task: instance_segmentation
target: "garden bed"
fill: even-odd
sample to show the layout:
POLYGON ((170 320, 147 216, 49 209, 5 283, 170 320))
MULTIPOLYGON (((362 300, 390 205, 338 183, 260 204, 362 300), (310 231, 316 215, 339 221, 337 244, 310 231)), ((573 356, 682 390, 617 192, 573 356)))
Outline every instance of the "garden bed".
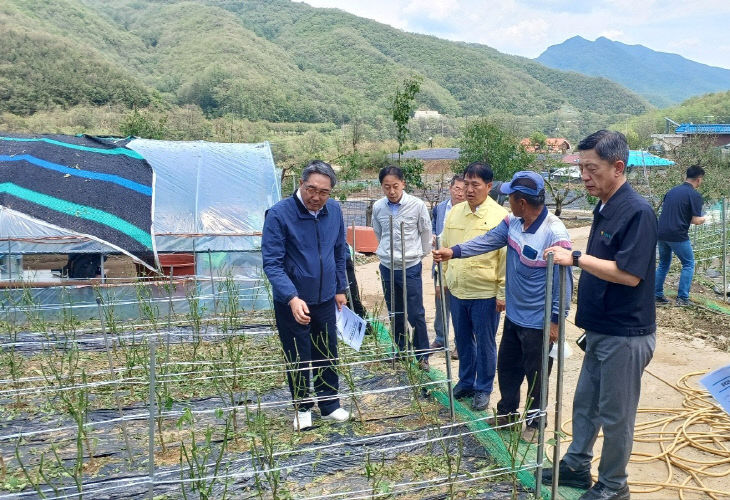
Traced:
POLYGON ((339 369, 342 404, 353 412, 353 420, 344 424, 327 424, 315 415, 314 428, 300 433, 292 431, 292 412, 280 344, 268 312, 243 313, 234 303, 221 303, 218 318, 204 318, 195 307, 184 315, 160 316, 153 303, 140 296, 140 318, 127 324, 114 317, 112 304, 106 306, 103 323, 79 322, 70 306, 59 311, 59 321, 50 322, 25 303, 0 326, 0 361, 4 375, 0 385, 0 493, 25 498, 131 498, 147 496, 152 483, 155 496, 166 498, 369 498, 377 495, 410 498, 503 498, 521 492, 515 477, 521 463, 508 470, 495 465, 486 452, 478 429, 450 420, 448 410, 432 396, 446 389, 442 380, 433 380, 407 360, 393 362, 385 344, 368 335, 360 353, 341 347, 339 369), (153 481, 150 474, 150 424, 154 435, 153 481))

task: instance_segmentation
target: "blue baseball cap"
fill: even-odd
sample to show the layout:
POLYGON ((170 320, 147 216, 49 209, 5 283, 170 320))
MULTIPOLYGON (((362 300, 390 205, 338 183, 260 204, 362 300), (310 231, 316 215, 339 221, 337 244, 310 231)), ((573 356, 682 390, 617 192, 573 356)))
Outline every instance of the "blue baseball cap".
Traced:
POLYGON ((544 190, 544 178, 537 173, 530 171, 520 171, 515 173, 511 181, 504 183, 500 186, 500 192, 503 194, 510 194, 518 191, 528 195, 537 196, 544 190))

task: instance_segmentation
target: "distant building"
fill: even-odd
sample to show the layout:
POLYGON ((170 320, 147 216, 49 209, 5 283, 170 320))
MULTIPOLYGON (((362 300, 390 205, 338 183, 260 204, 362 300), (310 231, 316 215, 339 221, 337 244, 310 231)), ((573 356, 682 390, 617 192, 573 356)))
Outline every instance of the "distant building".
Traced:
POLYGON ((576 154, 569 154, 562 156, 561 160, 563 164, 570 165, 577 165, 579 161, 579 154, 575 153, 576 154))
POLYGON ((666 120, 668 129, 674 127, 674 133, 669 133, 670 129, 664 134, 652 134, 651 136, 654 141, 651 149, 658 152, 669 151, 681 145, 686 138, 694 136, 709 136, 713 138, 713 143, 717 146, 721 147, 730 143, 730 124, 725 123, 721 124, 709 124, 679 123, 667 118, 666 120))
POLYGON ((432 110, 416 110, 415 113, 414 118, 423 120, 432 119, 439 119, 442 115, 438 111, 432 110))
POLYGON ((730 124, 703 124, 683 123, 675 129, 675 134, 683 135, 688 137, 697 135, 712 136, 714 139, 713 143, 717 146, 724 146, 730 142, 730 124))
POLYGON ((662 153, 670 151, 676 147, 681 145, 685 137, 684 135, 678 134, 652 134, 653 143, 650 149, 657 152, 662 153))
MULTIPOLYGON (((572 147, 568 140, 564 138, 546 138, 545 145, 545 150, 549 153, 557 153, 564 154, 572 150, 572 147)), ((533 143, 533 141, 529 138, 525 138, 520 142, 528 152, 536 152, 540 149, 539 145, 533 143)))
MULTIPOLYGON (((402 154, 402 158, 416 158, 425 161, 452 160, 458 160, 460 153, 460 148, 430 148, 428 149, 423 149, 406 151, 402 154)), ((396 160, 398 157, 397 153, 389 154, 388 156, 390 160, 396 160)))

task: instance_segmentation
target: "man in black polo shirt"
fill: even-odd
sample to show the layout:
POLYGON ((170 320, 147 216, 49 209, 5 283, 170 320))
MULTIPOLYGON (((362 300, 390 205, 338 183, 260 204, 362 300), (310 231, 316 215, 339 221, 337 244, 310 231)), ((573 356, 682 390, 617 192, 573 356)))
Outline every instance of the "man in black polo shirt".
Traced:
MULTIPOLYGON (((584 139, 578 146, 581 175, 587 191, 601 200, 594 210, 594 218, 585 254, 560 247, 549 247, 544 253, 554 252, 556 264, 581 267, 577 298, 576 325, 586 330, 586 350, 573 402, 573 441, 559 465, 559 484, 589 489, 592 482, 590 472, 593 445, 602 427, 604 436, 597 483, 581 496, 581 500, 621 500, 630 498, 626 470, 632 449, 635 418, 638 404, 643 370, 652 358, 655 345, 655 317, 654 290, 657 223, 652 207, 626 183, 624 171, 629 152, 626 140, 622 133, 601 130, 584 139)), ((552 470, 544 470, 543 483, 552 484, 552 470)))
POLYGON ((705 173, 703 169, 696 164, 687 169, 685 182, 671 189, 664 198, 658 224, 658 241, 659 263, 656 272, 655 296, 657 304, 666 304, 670 302, 665 298, 663 289, 665 280, 670 267, 673 252, 680 259, 682 266, 678 288, 676 304, 680 306, 689 305, 689 294, 695 266, 693 250, 688 234, 689 224, 702 224, 706 220, 702 215, 703 200, 697 190, 701 184, 705 173))

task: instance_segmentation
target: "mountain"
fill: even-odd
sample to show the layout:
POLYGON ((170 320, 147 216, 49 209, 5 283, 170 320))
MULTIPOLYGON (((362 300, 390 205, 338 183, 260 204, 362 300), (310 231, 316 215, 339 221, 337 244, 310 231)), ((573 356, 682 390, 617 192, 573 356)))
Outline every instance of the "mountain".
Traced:
MULTIPOLYGON (((138 80, 131 72, 108 61, 103 51, 77 43, 60 30, 47 29, 52 25, 37 16, 27 16, 26 11, 43 15, 43 9, 54 2, 39 3, 39 8, 20 7, 4 1, 0 6, 0 105, 0 112, 7 111, 21 115, 31 114, 39 110, 83 104, 99 105, 117 103, 129 106, 147 106, 156 99, 155 92, 148 86, 138 80)), ((63 25, 63 18, 56 23, 63 25)))
POLYGON ((694 62, 676 54, 655 51, 641 45, 628 45, 601 37, 592 42, 579 36, 575 36, 557 45, 550 46, 535 60, 551 68, 576 72, 587 75, 603 77, 619 83, 641 95, 657 107, 664 107, 680 103, 690 97, 730 89, 730 70, 694 62))
POLYGON ((596 121, 597 116, 637 115, 652 108, 647 101, 625 88, 608 80, 550 69, 529 59, 502 54, 488 46, 447 41, 429 36, 408 33, 334 9, 319 9, 287 0, 43 0, 3 0, 0 7, 0 110, 25 115, 41 109, 86 104, 118 104, 129 107, 157 103, 164 106, 198 105, 209 117, 231 115, 256 120, 346 123, 354 114, 369 118, 386 116, 389 99, 399 82, 415 72, 424 78, 418 105, 456 116, 500 113, 528 117, 567 113, 596 121))

